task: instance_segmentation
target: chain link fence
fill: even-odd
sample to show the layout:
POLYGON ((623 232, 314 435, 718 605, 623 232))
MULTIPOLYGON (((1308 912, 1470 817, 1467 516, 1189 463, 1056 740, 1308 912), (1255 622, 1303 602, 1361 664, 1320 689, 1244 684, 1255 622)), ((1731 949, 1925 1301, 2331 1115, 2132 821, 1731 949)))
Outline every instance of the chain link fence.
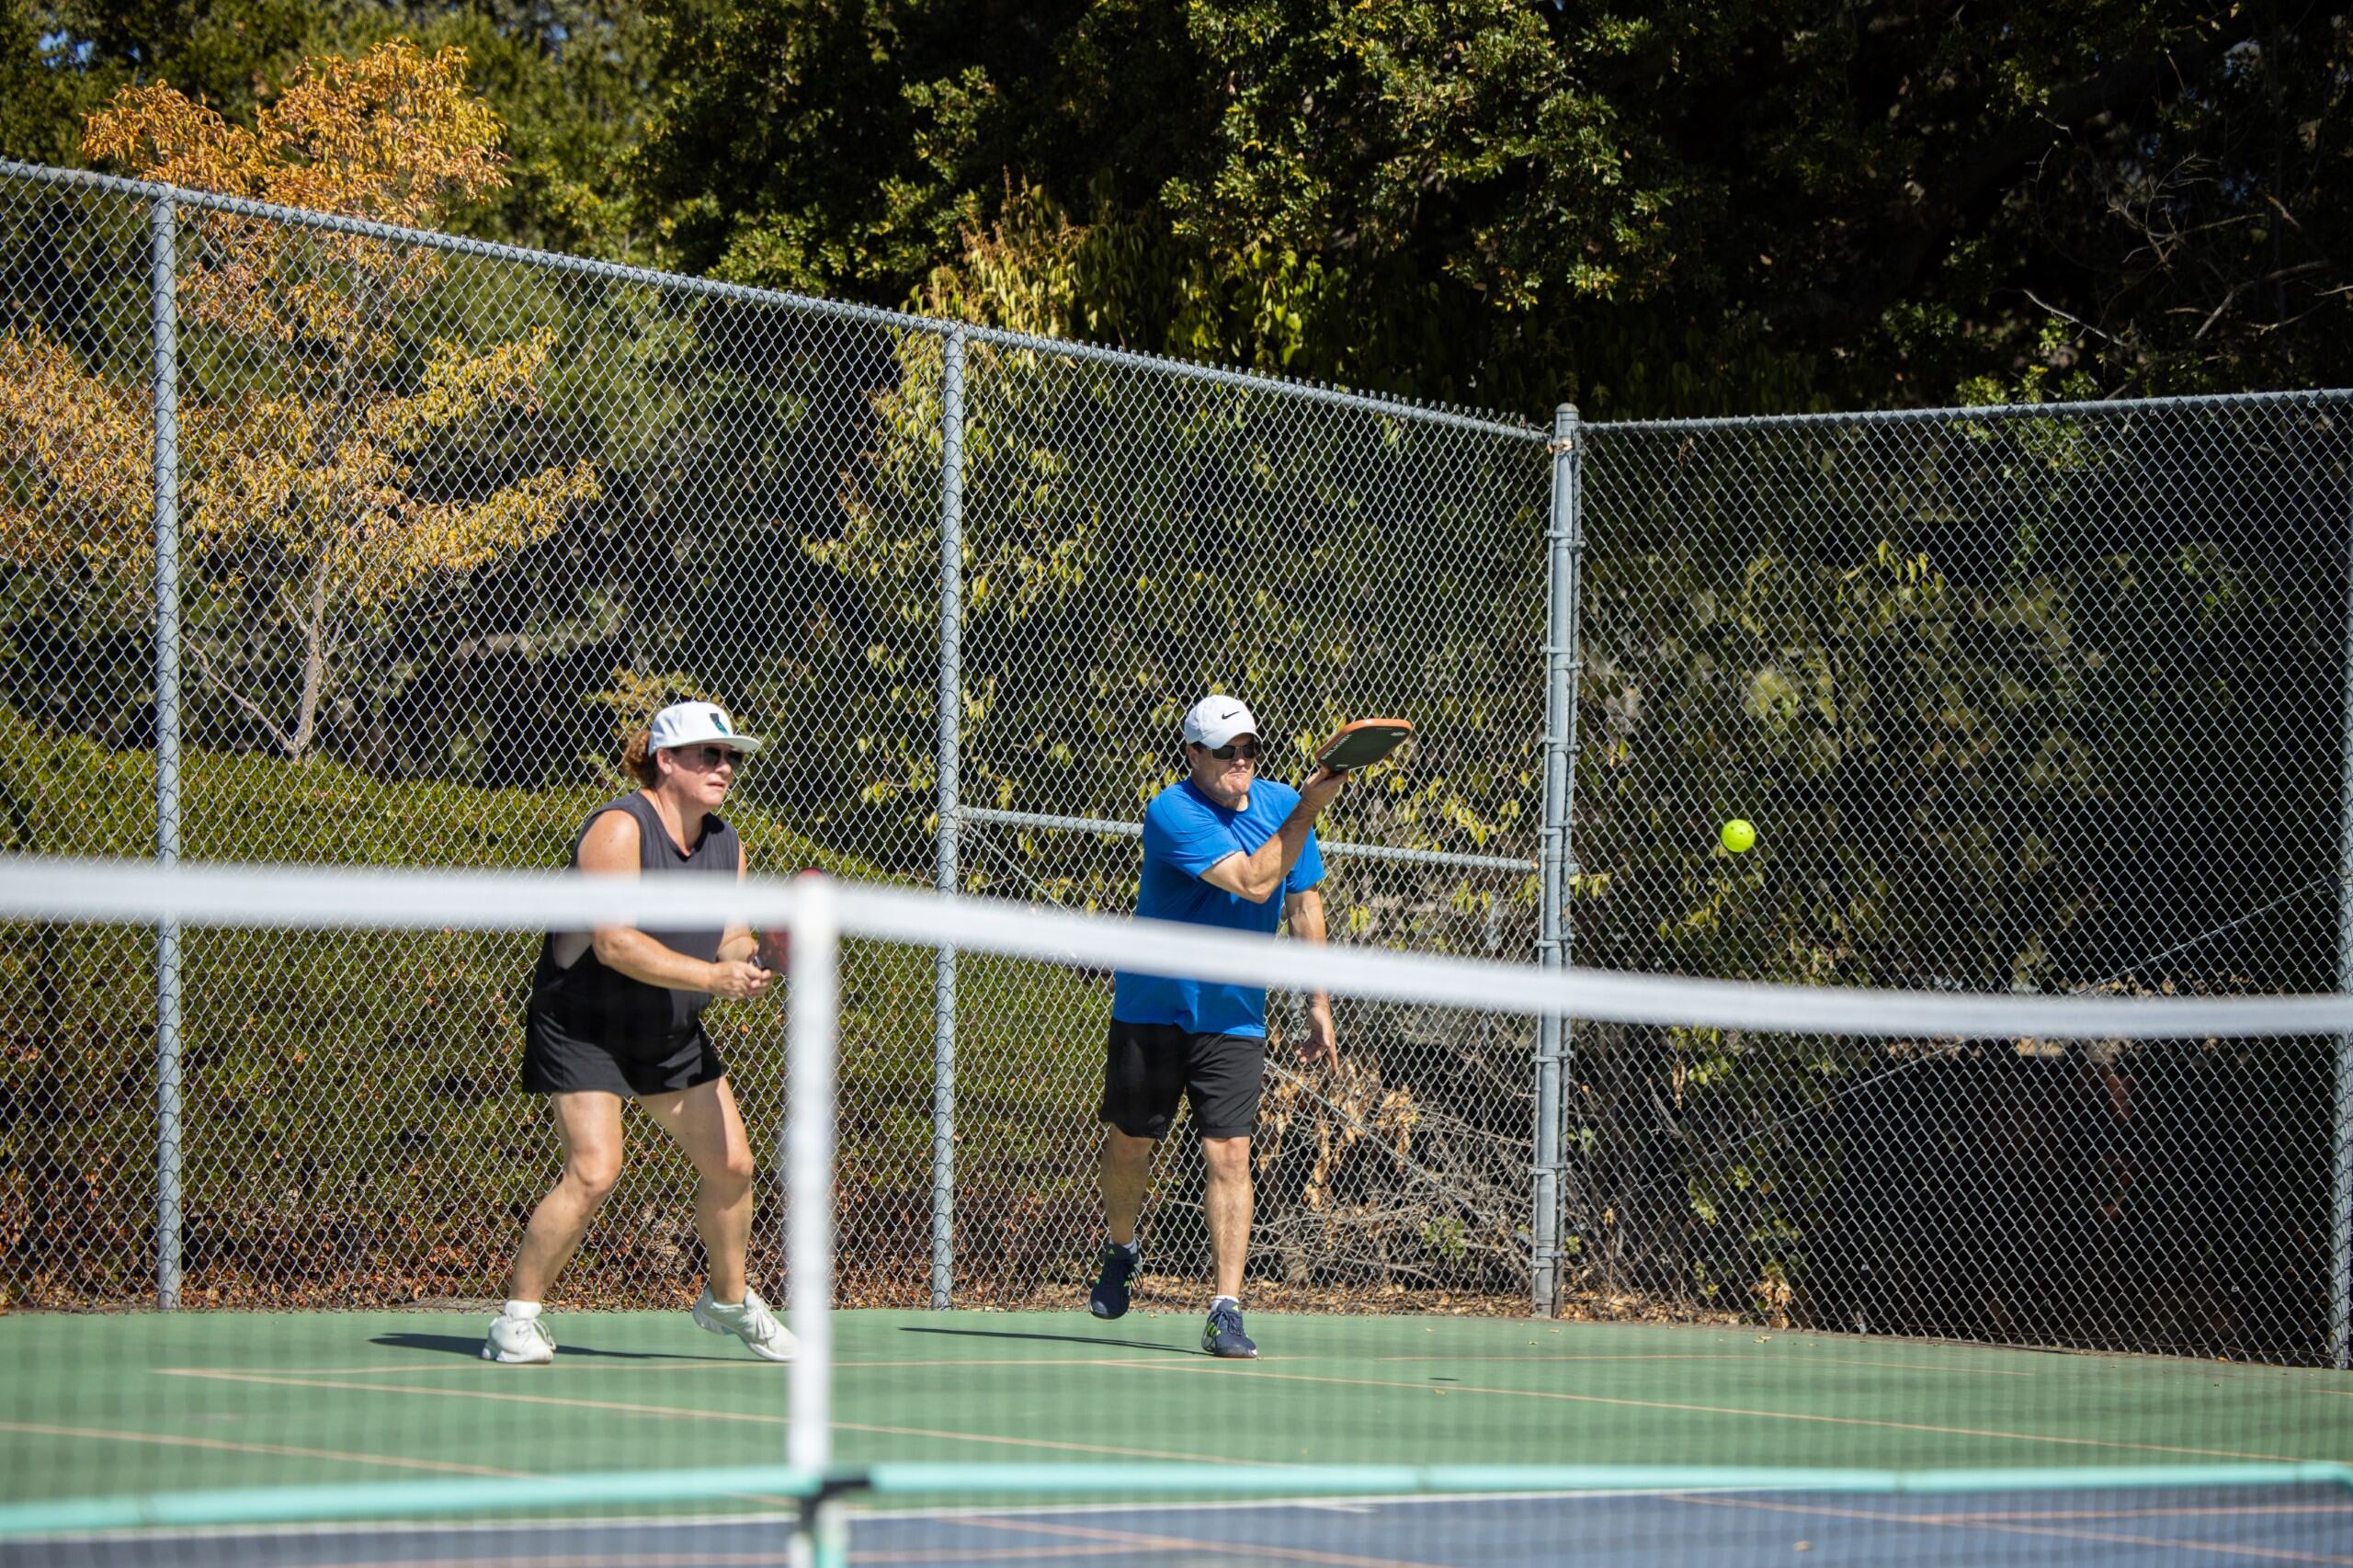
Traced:
MULTIPOLYGON (((1584 758, 1576 796, 1576 955, 1583 963, 1821 984, 2166 994, 2339 989, 2352 399, 2327 395, 1870 417, 1654 424, 1594 429, 1585 449, 1584 758), (1709 853, 1716 824, 1739 815, 1757 824, 1756 851, 1709 853)), ((2344 1154, 2337 1041, 1917 1045, 1580 1028, 1573 1233, 1604 1289, 1826 1327, 2309 1362, 2342 1354, 2344 1154)))
MULTIPOLYGON (((1131 907, 1141 807, 1176 770, 1176 716, 1208 684, 1244 688, 1280 729, 1286 769, 1338 718, 1423 694, 1424 767, 1357 796, 1328 824, 1348 939, 1529 951, 1547 461, 1541 432, 1438 411, 860 310, 94 179, 13 168, 0 187, 9 608, 4 670, 12 848, 51 854, 155 854, 159 790, 169 853, 200 860, 560 865, 586 811, 622 790, 621 736, 676 695, 711 697, 776 743, 745 770, 731 812, 760 869, 801 866, 1097 907, 1131 907), (159 473, 176 485, 177 540, 158 554, 159 473)), ((344 1304, 483 1296, 553 1166, 552 1142, 512 1082, 529 942, 165 932, 160 1008, 153 938, 118 931, 47 931, 10 940, 11 1085, 6 1206, 12 1291, 31 1305, 131 1301, 344 1304)), ((1067 1299, 1095 1243, 1093 1095, 1108 1001, 1106 977, 874 949, 846 971, 841 1267, 851 1301, 946 1303, 1067 1299)), ((1365 1014, 1340 1080, 1280 1087, 1266 1145, 1266 1256, 1304 1281, 1527 1291, 1532 1103, 1526 1030, 1496 1020, 1440 1029, 1365 1014), (1415 1096, 1460 1146, 1415 1155, 1415 1096), (1441 1221, 1396 1192, 1448 1180, 1441 1221)), ((688 1300, 698 1277, 688 1170, 642 1126, 627 1172, 563 1289, 597 1303, 688 1300)), ((776 1125, 780 1011, 742 1006, 716 1014, 748 1120, 776 1125)), ((1204 1248, 1197 1174, 1177 1159, 1154 1221, 1155 1258, 1173 1267, 1204 1248)))
MULTIPOLYGON (((585 812, 622 790, 620 735, 665 699, 709 696, 777 743, 744 772, 731 812, 761 870, 801 866, 1097 910, 1132 907, 1142 806, 1177 774, 1176 717, 1206 688, 1239 691, 1268 722, 1280 778, 1340 719, 1403 710, 1420 728, 1413 753, 1348 790, 1324 825, 1336 940, 1829 984, 2222 992, 2337 985, 2348 501, 2345 401, 2334 395, 2062 410, 1548 428, 770 293, 9 165, 0 167, 0 807, 17 851, 321 863, 560 864, 585 812), (1760 827, 1745 858, 1713 848, 1728 815, 1760 827)), ((1559 1307, 2317 1360, 2343 1351, 2345 1226, 2338 1047, 1949 1048, 1561 1026, 1343 1002, 1337 1073, 1273 1072, 1259 1140, 1256 1264, 1270 1305, 1559 1307)), ((553 1167, 552 1140, 514 1083, 527 940, 48 929, 0 932, 6 1287, 20 1303, 381 1304, 484 1297, 553 1167)), ((839 1269, 852 1304, 1063 1304, 1097 1241, 1093 1113, 1108 977, 974 957, 869 949, 845 966, 839 1269)), ((638 1122, 629 1168, 562 1289, 582 1303, 684 1302, 699 1278, 686 1165, 638 1122)), ((1152 1268, 1190 1279, 1207 1266, 1198 1164, 1176 1139, 1145 1223, 1152 1268)), ((714 1013, 748 1121, 777 1124, 782 1019, 773 1007, 714 1013)), ((1275 999, 1278 1062, 1297 1002, 1275 999)))

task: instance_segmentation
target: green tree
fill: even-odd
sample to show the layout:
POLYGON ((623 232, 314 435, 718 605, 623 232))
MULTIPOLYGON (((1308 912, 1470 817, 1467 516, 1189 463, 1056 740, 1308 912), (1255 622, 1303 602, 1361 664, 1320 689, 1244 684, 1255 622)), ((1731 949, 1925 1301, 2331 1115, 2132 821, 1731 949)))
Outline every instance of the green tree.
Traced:
POLYGON ((250 119, 261 83, 285 77, 336 10, 290 0, 4 0, 0 65, 0 154, 51 165, 83 167, 83 121, 123 86, 143 85, 166 75, 190 98, 236 119, 250 119))
MULTIPOLYGON (((600 494, 593 463, 515 464, 483 483, 451 483, 442 449, 473 439, 494 446, 502 424, 533 415, 552 337, 544 332, 482 349, 440 340, 412 358, 403 324, 443 270, 434 254, 209 212, 193 220, 201 264, 188 269, 181 303, 214 396, 191 398, 184 413, 188 529, 244 612, 227 642, 248 656, 262 624, 290 634, 297 671, 291 693, 280 692, 272 649, 241 670, 196 637, 188 644, 199 670, 293 758, 308 754, 341 653, 430 576, 472 572, 551 533, 572 506, 600 494)), ((428 224, 450 199, 497 184, 496 118, 465 90, 462 51, 429 55, 394 40, 353 61, 322 60, 260 111, 252 130, 233 124, 165 84, 125 89, 89 122, 85 150, 165 183, 409 225, 428 224)), ((129 575, 151 558, 144 398, 84 369, 66 346, 38 329, 0 335, 0 458, 28 477, 23 501, 0 507, 0 544, 17 562, 129 575)))
POLYGON ((358 56, 394 35, 414 38, 428 51, 456 45, 468 52, 472 87, 505 124, 505 183, 443 211, 443 226, 506 242, 642 261, 656 258, 654 226, 640 220, 625 172, 642 131, 657 29, 637 0, 487 0, 458 6, 407 0, 347 0, 326 6, 297 0, 0 0, 0 155, 67 167, 83 165, 82 121, 121 87, 168 80, 191 100, 241 122, 252 119, 264 84, 284 80, 307 55, 358 56))
POLYGON ((1520 5, 1512 0, 1059 0, 1039 6, 975 0, 522 0, 306 6, 287 0, 8 1, 0 30, 0 152, 70 162, 79 117, 119 85, 166 74, 193 97, 235 116, 251 108, 255 84, 320 48, 353 53, 396 31, 467 48, 515 154, 508 186, 447 219, 469 232, 871 301, 974 310, 1017 295, 1098 340, 1525 412, 1574 397, 1594 417, 2340 382, 2353 370, 2353 299, 2342 269, 2347 222, 2325 194, 2347 153, 2347 21, 2273 3, 2171 6, 2108 0, 2068 8, 1792 0, 1520 5), (1026 277, 1009 290, 983 278, 1011 265, 1026 277))
POLYGON ((2052 381, 2090 392, 2342 381, 2353 356, 2353 303, 2340 268, 2344 222, 2324 193, 2346 150, 2344 20, 2276 6, 2152 7, 2124 0, 2079 6, 1829 6, 1815 0, 1529 6, 1498 0, 1200 0, 1173 7, 793 2, 680 7, 647 184, 690 266, 884 301, 985 298, 973 276, 1017 261, 1058 301, 1050 314, 1123 343, 1525 410, 1574 396, 1593 416, 1948 402, 1963 387, 2019 396, 2052 381))

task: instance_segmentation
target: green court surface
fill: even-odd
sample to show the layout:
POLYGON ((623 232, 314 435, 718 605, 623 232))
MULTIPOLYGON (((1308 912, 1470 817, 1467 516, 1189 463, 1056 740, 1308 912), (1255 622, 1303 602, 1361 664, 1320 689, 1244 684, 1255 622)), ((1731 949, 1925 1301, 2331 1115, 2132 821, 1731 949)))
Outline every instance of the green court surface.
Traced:
MULTIPOLYGON (((1212 1465, 1443 1464, 1772 1465, 1915 1469, 2230 1464, 2236 1461, 2353 1460, 2353 1377, 2326 1371, 1735 1329, 1450 1318, 1251 1316, 1262 1359, 1221 1363, 1199 1353, 1194 1316, 1137 1313, 1112 1324, 1069 1313, 835 1313, 835 1450, 837 1461, 1198 1461, 1212 1465)), ((681 1312, 554 1314, 560 1356, 551 1367, 506 1368, 479 1360, 481 1313, 21 1314, 0 1320, 0 1491, 8 1501, 267 1484, 760 1464, 784 1457, 788 1373, 699 1330, 681 1312)))

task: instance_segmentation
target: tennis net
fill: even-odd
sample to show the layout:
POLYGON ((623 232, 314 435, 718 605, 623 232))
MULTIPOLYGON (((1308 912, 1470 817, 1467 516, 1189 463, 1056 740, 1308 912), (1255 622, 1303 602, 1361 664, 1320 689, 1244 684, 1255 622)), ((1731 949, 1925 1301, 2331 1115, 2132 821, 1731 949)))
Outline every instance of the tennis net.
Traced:
MULTIPOLYGON (((2326 1560, 2353 1545, 2353 1380, 2310 1355, 2154 1355, 2116 1328, 2254 1311, 2151 1269, 2086 1259, 2097 1226, 2204 1222, 2211 1250, 2233 1191, 2261 1192, 2258 1222, 2310 1237, 2313 1268, 2265 1310, 2301 1321, 2233 1343, 2325 1347, 2335 1300, 2332 1176, 2345 1143, 2336 1082, 2353 998, 1983 995, 1763 986, 1320 947, 813 878, 709 890, 549 874, 269 869, 18 859, 0 864, 0 975, 10 1015, 11 1239, 72 1227, 87 1253, 175 1254, 188 1270, 176 1312, 15 1311, 0 1322, 0 1562, 879 1562, 941 1564, 1051 1558, 1381 1564, 2080 1561, 2179 1551, 2326 1560), (613 925, 673 931, 727 924, 790 934, 784 996, 721 1004, 710 1013, 756 1159, 748 1267, 799 1341, 783 1366, 697 1332, 680 1300, 613 1308, 555 1285, 548 1365, 496 1366, 480 1355, 502 1281, 359 1292, 368 1310, 199 1310, 212 1231, 305 1250, 357 1278, 462 1227, 509 1251, 561 1162, 546 1117, 510 1087, 536 934, 613 925), (859 993, 898 983, 888 956, 948 949, 995 954, 1067 1017, 1010 1087, 961 1108, 958 1138, 1017 1155, 1037 1212, 1097 1211, 1097 1148, 1073 1085, 1099 1080, 1113 970, 1334 995, 1339 1064, 1302 1062, 1279 1021, 1248 1169, 1259 1215, 1292 1239, 1239 1293, 1256 1359, 1208 1354, 1214 1232, 1231 1220, 1182 1121, 1159 1154, 1131 1309, 1109 1322, 1086 1310, 1099 1258, 995 1226, 1035 1282, 1029 1311, 854 1309, 856 1210, 924 1188, 849 1175, 931 1157, 932 1097, 845 1095, 934 1051, 859 993), (1533 1032, 1495 1027, 1547 1015, 1585 1025, 1561 1117, 1564 1263, 1609 1310, 1550 1319, 1455 1310, 1508 1294, 1385 1294, 1379 1278, 1443 1259, 1475 1282, 1483 1253, 1531 1244, 1533 1032), (2058 1084, 2129 1114, 2134 1081, 2249 1068, 2277 1103, 2220 1098, 2201 1142, 2155 1148, 2050 1115, 2018 1084, 2058 1084), (1605 1083, 1642 1085, 1670 1132, 1654 1169, 1600 1182, 1597 1102, 1605 1083), (144 1211, 93 1207, 108 1186, 75 1121, 146 1117, 159 1127, 144 1211), (164 1027, 104 1040, 110 1000, 43 992, 42 974, 110 972, 134 994, 157 984, 157 950, 172 950, 164 1027), (416 1006, 467 974, 507 973, 508 1022, 428 1039, 416 1006), (108 1061, 107 1099, 60 1116, 45 1072, 75 1051, 108 1061), (1885 1084, 1978 1084, 1933 1128, 1888 1119, 1885 1084), (1493 1088, 1490 1107, 1439 1106, 1403 1064, 1449 1058, 1493 1088), (1919 1282, 1934 1275, 1941 1300, 2002 1301, 2008 1331, 1939 1332, 1919 1282), (1731 1133, 1675 1135, 1677 1112, 1734 1085, 1748 1109, 1731 1133), (460 1143, 504 1175, 453 1201, 433 1180, 460 1143), (2290 1160, 2317 1176, 2266 1184, 2249 1173, 2290 1160), (2026 1172, 2056 1160, 2065 1204, 2026 1172), (66 946, 115 962, 44 963, 66 946)), ((704 1269, 692 1171, 647 1115, 631 1113, 623 1164, 669 1172, 607 1196, 583 1246, 663 1249, 689 1293, 704 1269)), ((49 1277, 16 1297, 70 1305, 69 1286, 49 1277)))

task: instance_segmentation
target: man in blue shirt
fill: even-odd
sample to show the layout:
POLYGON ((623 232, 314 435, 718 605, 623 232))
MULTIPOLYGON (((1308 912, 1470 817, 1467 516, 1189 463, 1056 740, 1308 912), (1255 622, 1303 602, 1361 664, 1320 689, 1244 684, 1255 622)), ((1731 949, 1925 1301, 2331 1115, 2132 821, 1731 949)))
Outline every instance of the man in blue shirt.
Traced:
MULTIPOLYGON (((1121 971, 1116 973, 1100 1119, 1107 1124, 1097 1170, 1109 1233, 1088 1305, 1097 1319, 1124 1314, 1141 1256, 1133 1234, 1157 1142, 1167 1135, 1180 1096, 1188 1099, 1204 1157, 1215 1291, 1202 1344, 1212 1355, 1250 1358, 1257 1349, 1245 1331, 1239 1301, 1253 1209, 1249 1145, 1258 1108, 1266 1045, 1265 989, 1121 971)), ((1301 939, 1321 942, 1326 936, 1313 823, 1346 780, 1320 767, 1300 790, 1256 777, 1258 726, 1246 706, 1230 696, 1211 696, 1194 705, 1182 722, 1187 777, 1156 795, 1145 811, 1138 915, 1272 935, 1284 921, 1301 939)), ((1336 1062, 1336 1046, 1328 994, 1310 996, 1302 1061, 1336 1062)))

